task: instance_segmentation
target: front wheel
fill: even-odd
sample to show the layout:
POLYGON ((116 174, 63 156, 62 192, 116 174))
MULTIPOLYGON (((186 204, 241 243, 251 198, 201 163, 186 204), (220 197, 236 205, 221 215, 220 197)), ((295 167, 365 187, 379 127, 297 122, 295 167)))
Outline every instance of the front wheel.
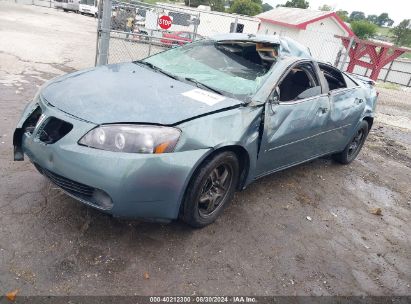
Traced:
POLYGON ((356 131, 354 135, 348 144, 342 152, 332 155, 333 159, 342 164, 348 164, 352 162, 356 158, 360 151, 363 145, 368 134, 369 128, 367 121, 362 121, 356 131))
POLYGON ((182 217, 183 221, 195 228, 203 227, 214 222, 231 200, 234 194, 239 177, 239 164, 237 156, 233 152, 225 151, 214 156, 203 164, 193 177, 188 186, 183 204, 182 217))

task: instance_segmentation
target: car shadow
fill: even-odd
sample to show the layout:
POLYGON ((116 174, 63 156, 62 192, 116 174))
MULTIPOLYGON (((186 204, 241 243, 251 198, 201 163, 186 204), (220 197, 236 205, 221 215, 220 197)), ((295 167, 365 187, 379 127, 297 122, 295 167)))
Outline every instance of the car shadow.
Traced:
MULTIPOLYGON (((58 208, 54 210, 56 217, 68 217, 64 222, 69 222, 69 226, 77 227, 85 236, 86 230, 88 235, 94 233, 98 235, 104 234, 112 236, 121 235, 132 230, 138 231, 142 233, 155 235, 165 232, 169 234, 182 236, 186 235, 190 235, 200 230, 207 230, 207 227, 202 229, 194 229, 179 220, 173 220, 168 223, 165 223, 142 219, 137 219, 117 218, 85 205, 68 196, 49 182, 45 180, 45 192, 48 192, 50 202, 50 206, 58 204, 58 208)), ((237 192, 232 204, 225 211, 217 222, 208 227, 214 227, 218 224, 222 225, 227 219, 224 213, 230 212, 230 216, 237 218, 241 218, 241 208, 231 208, 233 205, 239 207, 246 203, 240 198, 245 197, 254 197, 260 192, 266 192, 265 189, 270 189, 271 192, 275 191, 284 181, 288 182, 297 179, 302 180, 309 175, 315 174, 315 170, 320 170, 325 166, 340 166, 332 162, 331 157, 324 157, 278 172, 266 176, 252 183, 244 191, 237 192)))

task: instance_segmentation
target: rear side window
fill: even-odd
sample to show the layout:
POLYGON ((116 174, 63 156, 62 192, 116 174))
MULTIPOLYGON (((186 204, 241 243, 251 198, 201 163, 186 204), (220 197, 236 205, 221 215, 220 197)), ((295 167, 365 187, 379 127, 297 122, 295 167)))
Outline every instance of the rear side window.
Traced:
POLYGON ((329 65, 323 64, 319 64, 320 69, 324 76, 328 84, 329 88, 330 91, 343 88, 347 88, 347 85, 343 75, 339 70, 329 65))
POLYGON ((347 88, 357 87, 358 85, 355 81, 350 78, 350 77, 343 73, 344 78, 347 86, 347 88))

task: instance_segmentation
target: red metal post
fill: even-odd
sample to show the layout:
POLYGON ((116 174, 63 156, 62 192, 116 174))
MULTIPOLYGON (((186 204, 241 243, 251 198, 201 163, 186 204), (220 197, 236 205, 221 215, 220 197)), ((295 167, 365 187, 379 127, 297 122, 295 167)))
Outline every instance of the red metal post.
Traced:
MULTIPOLYGON (((347 50, 350 58, 350 62, 347 68, 347 72, 352 73, 356 65, 364 67, 371 70, 370 79, 377 80, 380 72, 383 67, 389 63, 393 61, 404 53, 411 51, 411 49, 407 48, 402 48, 393 46, 393 45, 375 42, 366 40, 362 40, 355 38, 355 42, 349 50, 347 50), (361 58, 368 55, 370 61, 368 62, 361 58)), ((343 44, 345 48, 348 48, 349 46, 350 37, 338 36, 334 36, 341 39, 343 44)))

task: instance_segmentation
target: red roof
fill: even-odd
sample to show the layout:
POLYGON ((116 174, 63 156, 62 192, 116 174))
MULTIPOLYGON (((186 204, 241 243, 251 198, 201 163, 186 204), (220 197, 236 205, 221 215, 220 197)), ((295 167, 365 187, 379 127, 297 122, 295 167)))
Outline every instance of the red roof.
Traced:
POLYGON ((308 24, 316 22, 320 20, 328 18, 332 18, 347 32, 348 36, 356 36, 349 27, 342 20, 335 12, 321 11, 312 10, 308 9, 292 8, 284 7, 279 7, 260 14, 256 16, 256 17, 265 22, 283 26, 293 28, 301 29, 305 30, 308 24))

